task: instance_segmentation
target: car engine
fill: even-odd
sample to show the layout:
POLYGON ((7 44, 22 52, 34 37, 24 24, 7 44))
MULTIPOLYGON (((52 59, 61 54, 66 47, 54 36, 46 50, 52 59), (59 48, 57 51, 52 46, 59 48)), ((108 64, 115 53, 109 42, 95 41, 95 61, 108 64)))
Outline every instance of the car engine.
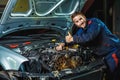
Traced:
POLYGON ((18 52, 29 59, 30 62, 29 63, 30 66, 28 66, 35 69, 29 69, 32 70, 35 72, 39 72, 39 73, 43 72, 43 73, 47 71, 57 71, 55 70, 60 71, 66 69, 73 69, 79 67, 77 66, 86 65, 88 63, 89 63, 95 60, 95 56, 93 55, 92 50, 91 51, 88 47, 84 48, 80 47, 78 49, 78 47, 76 48, 75 46, 79 46, 77 44, 72 46, 72 47, 67 48, 69 47, 67 45, 64 50, 60 51, 56 51, 55 49, 55 45, 56 47, 57 43, 48 43, 47 45, 43 45, 39 44, 37 42, 33 43, 29 45, 20 46, 20 47, 14 49, 14 51, 17 51, 18 52), (39 68, 38 70, 33 70, 36 69, 39 68))
MULTIPOLYGON (((34 73, 45 74, 50 73, 54 74, 54 78, 55 76, 59 77, 57 76, 62 77, 67 74, 65 73, 64 75, 63 72, 65 71, 65 72, 69 70, 71 71, 72 70, 72 74, 73 73, 77 73, 81 72, 88 71, 97 66, 97 65, 101 65, 101 61, 99 64, 99 57, 96 56, 90 48, 86 47, 82 47, 77 44, 70 46, 66 46, 65 45, 64 50, 60 51, 56 51, 55 46, 59 45, 57 44, 59 43, 52 42, 45 44, 42 42, 44 45, 41 44, 41 42, 36 41, 34 42, 27 42, 28 44, 21 45, 18 47, 13 49, 13 51, 17 52, 24 56, 24 57, 28 58, 29 61, 22 64, 19 71, 25 72, 34 73), (63 75, 60 75, 53 72, 57 72, 56 71, 60 73, 61 71, 62 73, 60 74, 63 74, 63 75)), ((71 73, 71 72, 66 73, 68 74, 69 73, 71 73)), ((33 74, 31 75, 34 76, 33 74)))

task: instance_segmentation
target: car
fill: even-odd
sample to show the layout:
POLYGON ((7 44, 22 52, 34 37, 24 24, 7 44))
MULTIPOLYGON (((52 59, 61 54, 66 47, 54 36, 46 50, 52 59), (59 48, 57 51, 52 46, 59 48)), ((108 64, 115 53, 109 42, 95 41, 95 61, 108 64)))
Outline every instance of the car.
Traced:
POLYGON ((70 32, 73 25, 73 24, 70 18, 70 15, 76 11, 80 11, 83 7, 87 0, 1 0, 0 5, 1 6, 0 11, 0 18, 1 16, 0 25, 0 80, 103 80, 104 78, 104 71, 106 67, 103 64, 103 59, 94 54, 90 48, 88 47, 84 48, 77 44, 72 45, 70 46, 66 45, 62 51, 56 51, 55 47, 64 40, 64 38, 69 30, 70 32))

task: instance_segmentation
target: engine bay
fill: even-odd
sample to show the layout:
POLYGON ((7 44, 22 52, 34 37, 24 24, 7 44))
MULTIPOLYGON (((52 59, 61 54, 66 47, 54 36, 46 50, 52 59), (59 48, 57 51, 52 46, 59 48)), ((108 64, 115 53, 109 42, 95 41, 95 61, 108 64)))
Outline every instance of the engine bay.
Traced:
MULTIPOLYGON (((58 43, 53 43, 53 42, 42 45, 41 42, 37 42, 35 41, 34 43, 32 42, 29 44, 18 47, 13 49, 15 51, 19 53, 25 57, 26 57, 30 60, 29 65, 33 66, 31 68, 34 68, 36 64, 36 69, 41 67, 43 69, 37 69, 40 71, 34 70, 34 69, 32 70, 40 73, 43 73, 47 71, 49 72, 54 71, 60 71, 66 69, 74 69, 80 66, 84 65, 88 65, 90 63, 95 61, 96 59, 96 55, 94 55, 92 50, 87 47, 86 48, 80 47, 78 47, 78 44, 76 44, 72 46, 68 47, 67 45, 64 49, 65 50, 60 51, 56 51, 55 48, 56 45, 58 45, 58 43), (38 65, 40 66, 37 66, 38 65)), ((29 69, 31 70, 33 69, 29 69)))
MULTIPOLYGON (((52 77, 62 77, 69 74, 73 74, 89 71, 95 70, 93 69, 96 68, 96 66, 98 66, 97 68, 102 65, 101 58, 100 58, 96 55, 93 52, 90 48, 86 47, 82 47, 77 44, 75 44, 71 46, 65 46, 63 51, 58 51, 54 48, 60 43, 55 42, 51 42, 47 43, 44 41, 45 42, 35 41, 32 42, 28 41, 13 47, 13 44, 7 44, 8 46, 12 48, 12 50, 20 54, 28 59, 29 61, 22 64, 20 67, 19 71, 24 72, 26 72, 30 74, 25 76, 41 76, 41 74, 44 74, 44 76, 48 75, 52 77), (31 74, 33 73, 37 73, 37 75, 35 74, 31 74), (52 73, 52 76, 51 75, 52 73)), ((12 74, 15 74, 13 71, 12 72, 12 74)), ((18 77, 18 72, 17 75, 18 77)), ((14 45, 16 45, 15 43, 14 45)))

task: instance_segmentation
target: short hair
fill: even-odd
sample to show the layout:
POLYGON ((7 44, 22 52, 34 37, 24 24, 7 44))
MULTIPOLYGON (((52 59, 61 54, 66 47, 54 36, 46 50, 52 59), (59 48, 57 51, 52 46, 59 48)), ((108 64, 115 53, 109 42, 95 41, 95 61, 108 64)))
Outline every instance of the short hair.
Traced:
POLYGON ((78 11, 74 12, 71 16, 72 22, 73 20, 73 18, 78 15, 80 15, 86 18, 86 17, 82 12, 78 11))

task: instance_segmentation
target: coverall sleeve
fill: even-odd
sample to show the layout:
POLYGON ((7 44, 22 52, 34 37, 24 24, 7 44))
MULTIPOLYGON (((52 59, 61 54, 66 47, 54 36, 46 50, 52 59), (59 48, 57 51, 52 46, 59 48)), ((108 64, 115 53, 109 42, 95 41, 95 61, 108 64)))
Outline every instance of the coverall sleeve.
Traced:
POLYGON ((97 19, 94 19, 91 24, 88 25, 86 30, 84 30, 84 31, 79 33, 78 31, 79 34, 77 34, 73 35, 73 42, 76 43, 84 43, 92 40, 98 36, 100 32, 101 28, 101 21, 97 19))

